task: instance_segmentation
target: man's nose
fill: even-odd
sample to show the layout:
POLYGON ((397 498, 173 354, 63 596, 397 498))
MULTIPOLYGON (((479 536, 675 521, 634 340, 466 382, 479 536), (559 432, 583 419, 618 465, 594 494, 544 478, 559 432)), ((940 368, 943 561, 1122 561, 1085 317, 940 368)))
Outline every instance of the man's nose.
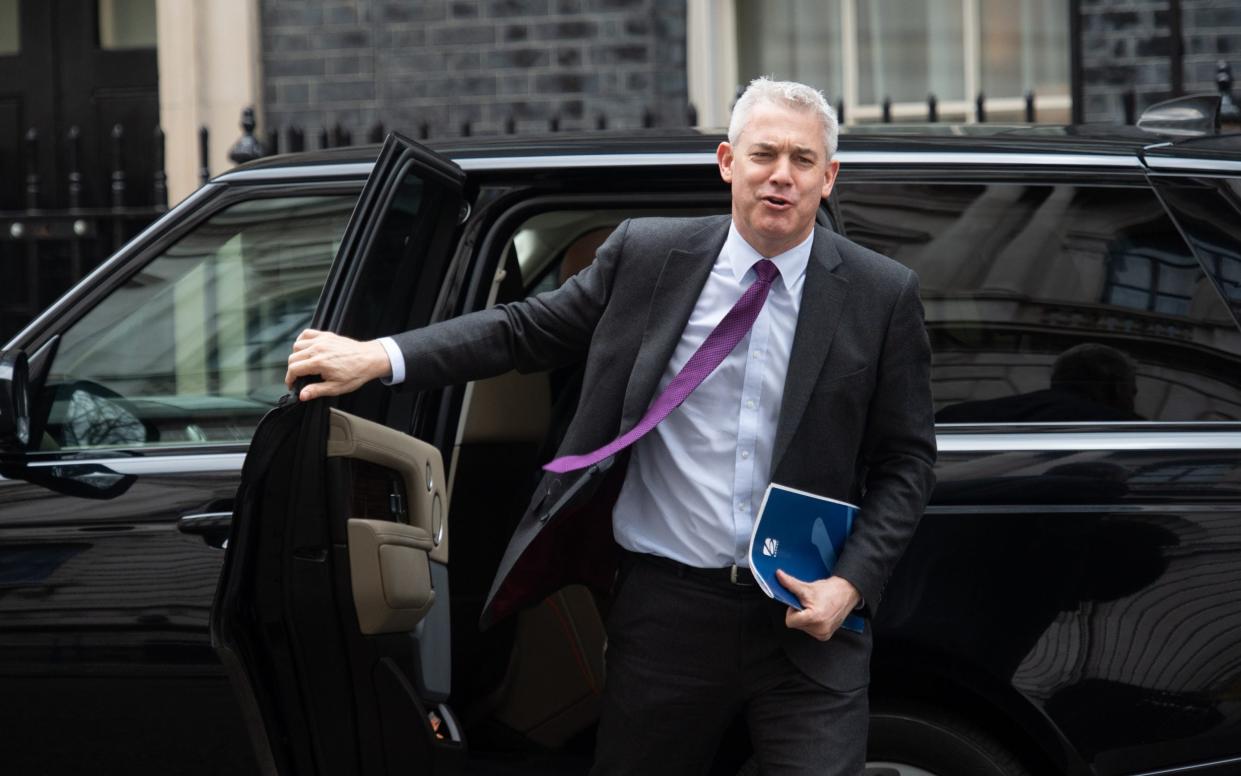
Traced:
POLYGON ((777 158, 772 170, 771 177, 771 183, 788 184, 792 184, 792 163, 789 157, 782 155, 777 158))

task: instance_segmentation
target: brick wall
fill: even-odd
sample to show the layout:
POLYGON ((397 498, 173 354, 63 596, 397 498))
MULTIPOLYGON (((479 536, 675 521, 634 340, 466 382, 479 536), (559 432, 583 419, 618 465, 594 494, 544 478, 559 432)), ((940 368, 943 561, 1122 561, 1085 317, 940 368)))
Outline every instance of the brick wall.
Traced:
MULTIPOLYGON (((1221 60, 1231 63, 1234 80, 1241 80, 1241 3, 1236 0, 1182 0, 1184 33, 1184 70, 1185 88, 1187 92, 1216 91, 1217 62, 1221 60)), ((1234 84, 1233 95, 1235 101, 1241 95, 1238 89, 1234 84)))
POLYGON ((461 134, 465 121, 474 135, 502 132, 511 116, 518 132, 545 130, 551 117, 560 116, 562 129, 593 126, 597 115, 604 114, 610 127, 638 127, 649 109, 661 125, 684 123, 687 100, 684 3, 648 0, 260 0, 266 127, 308 127, 307 147, 317 147, 318 127, 341 124, 360 142, 375 123, 416 136, 420 124, 427 123, 432 137, 461 134))
MULTIPOLYGON (((1086 121, 1120 122, 1124 119, 1123 94, 1131 89, 1135 92, 1137 112, 1172 95, 1172 5, 1166 0, 1081 0, 1081 20, 1083 116, 1086 121)), ((1181 0, 1183 86, 1186 93, 1214 91, 1217 61, 1223 59, 1232 62, 1234 76, 1241 75, 1241 3, 1236 0, 1181 0)))

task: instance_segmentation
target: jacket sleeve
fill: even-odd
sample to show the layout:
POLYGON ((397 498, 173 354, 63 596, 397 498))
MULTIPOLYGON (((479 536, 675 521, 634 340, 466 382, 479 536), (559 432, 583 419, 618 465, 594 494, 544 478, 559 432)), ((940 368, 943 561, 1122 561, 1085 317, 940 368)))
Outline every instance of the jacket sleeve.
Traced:
POLYGON ((909 542, 929 500, 934 481, 933 467, 937 454, 930 384, 930 347, 915 273, 910 272, 891 314, 883 341, 875 389, 870 402, 861 451, 864 481, 859 515, 834 572, 852 583, 862 595, 866 612, 873 616, 881 600, 884 585, 909 542))
POLYGON ((630 221, 624 221, 598 249, 594 262, 555 290, 395 335, 393 339, 400 349, 405 362, 405 382, 393 387, 408 390, 422 390, 494 376, 515 369, 522 372, 542 371, 583 359, 611 293, 630 221))

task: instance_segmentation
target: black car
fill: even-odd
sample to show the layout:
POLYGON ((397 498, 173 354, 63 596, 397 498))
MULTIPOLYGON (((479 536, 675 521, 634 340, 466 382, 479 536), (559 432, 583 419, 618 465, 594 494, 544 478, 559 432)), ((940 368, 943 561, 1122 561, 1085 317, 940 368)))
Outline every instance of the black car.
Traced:
MULTIPOLYGON (((289 343, 308 324, 368 339, 553 288, 587 263, 606 234, 627 216, 727 213, 730 198, 714 163, 718 135, 691 132, 456 141, 427 148, 411 141, 261 159, 215 178, 148 229, 8 343, 0 367, 0 698, 0 767, 7 773, 208 773, 585 772, 603 675, 603 600, 575 586, 484 633, 476 622, 502 550, 577 398, 573 371, 505 376, 418 395, 370 385, 348 398, 297 405, 281 385, 289 343), (29 434, 12 416, 29 356, 29 434)), ((1155 134, 1135 129, 975 125, 886 128, 841 136, 842 176, 820 222, 917 270, 931 334, 939 451, 937 491, 875 619, 870 766, 874 775, 1241 773, 1241 139, 1209 133, 1155 134)), ((743 735, 722 745, 717 771, 734 772, 746 759, 743 735)))

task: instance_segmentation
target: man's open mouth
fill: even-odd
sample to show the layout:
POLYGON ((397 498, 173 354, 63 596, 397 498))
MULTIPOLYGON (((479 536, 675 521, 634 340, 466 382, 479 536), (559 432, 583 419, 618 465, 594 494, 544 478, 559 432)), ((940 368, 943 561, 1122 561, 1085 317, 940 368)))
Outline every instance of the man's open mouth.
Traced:
POLYGON ((772 195, 768 195, 761 198, 764 202, 775 207, 780 208, 791 206, 791 201, 784 198, 772 195))

